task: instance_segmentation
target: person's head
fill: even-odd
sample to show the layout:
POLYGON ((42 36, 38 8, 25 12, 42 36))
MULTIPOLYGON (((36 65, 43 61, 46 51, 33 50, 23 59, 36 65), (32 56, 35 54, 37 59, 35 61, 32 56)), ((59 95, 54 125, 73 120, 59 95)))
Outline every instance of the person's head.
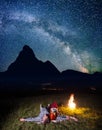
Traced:
POLYGON ((50 122, 50 119, 49 114, 45 114, 43 117, 43 123, 45 124, 50 122))

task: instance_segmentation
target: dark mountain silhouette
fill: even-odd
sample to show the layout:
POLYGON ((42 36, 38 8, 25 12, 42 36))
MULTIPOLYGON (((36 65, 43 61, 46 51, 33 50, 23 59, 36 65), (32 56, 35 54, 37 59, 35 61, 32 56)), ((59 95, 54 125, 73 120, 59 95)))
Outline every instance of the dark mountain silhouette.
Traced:
POLYGON ((70 86, 74 86, 83 87, 81 88, 86 87, 91 87, 89 86, 100 87, 101 89, 102 83, 102 73, 98 72, 92 74, 84 73, 72 70, 65 70, 67 71, 63 71, 61 74, 62 79, 64 84, 68 84, 70 86))
POLYGON ((63 71, 61 74, 58 70, 50 61, 43 62, 37 59, 32 49, 27 45, 25 45, 22 50, 19 54, 17 58, 8 68, 6 72, 1 72, 0 75, 1 79, 2 77, 6 78, 5 77, 9 79, 11 77, 15 78, 15 77, 19 79, 19 78, 22 79, 22 78, 25 79, 34 79, 32 80, 37 79, 42 80, 43 78, 46 82, 46 79, 54 79, 56 80, 57 78, 61 80, 61 79, 74 80, 79 80, 83 79, 86 80, 86 79, 90 80, 92 77, 95 81, 96 80, 100 79, 100 81, 102 77, 102 73, 99 73, 97 72, 93 74, 89 74, 80 72, 73 70, 69 70, 63 71))
POLYGON ((62 76, 66 77, 67 78, 69 74, 70 78, 69 76, 70 79, 74 78, 78 78, 76 79, 84 77, 89 76, 89 74, 80 72, 79 71, 71 70, 66 70, 62 72, 62 76))
POLYGON ((42 83, 47 84, 45 83, 49 84, 50 82, 51 86, 53 84, 58 87, 68 86, 76 86, 80 87, 91 86, 101 86, 102 84, 101 82, 102 78, 102 73, 99 73, 97 72, 93 74, 88 74, 72 70, 68 70, 61 72, 59 72, 55 66, 49 61, 43 62, 37 59, 33 51, 29 46, 25 45, 22 50, 19 54, 16 60, 8 67, 7 71, 3 72, 0 73, 0 90, 6 88, 7 91, 14 91, 12 90, 16 88, 14 87, 15 85, 18 90, 18 86, 19 87, 20 92, 23 85, 23 87, 22 91, 24 91, 24 89, 27 89, 28 92, 28 88, 32 87, 34 89, 38 87, 39 87, 39 83, 41 85, 42 83), (37 87, 36 84, 38 84, 38 85, 37 87), (35 88, 33 87, 36 86, 35 88), (5 86, 7 87, 4 87, 5 86), (9 86, 11 87, 8 87, 9 86))
POLYGON ((23 49, 18 56, 15 62, 14 62, 9 66, 7 72, 5 73, 9 73, 11 75, 27 77, 41 78, 46 77, 50 77, 59 75, 60 73, 54 65, 49 61, 43 62, 39 60, 35 57, 35 55, 33 51, 29 46, 25 45, 23 48, 23 49))

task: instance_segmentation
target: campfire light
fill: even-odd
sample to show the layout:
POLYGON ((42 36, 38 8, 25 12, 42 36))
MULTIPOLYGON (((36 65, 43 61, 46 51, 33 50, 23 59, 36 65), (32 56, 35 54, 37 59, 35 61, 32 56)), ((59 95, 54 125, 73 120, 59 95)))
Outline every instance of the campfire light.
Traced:
POLYGON ((74 94, 72 94, 71 93, 70 98, 68 102, 68 107, 73 110, 74 109, 76 108, 76 105, 74 101, 74 94))

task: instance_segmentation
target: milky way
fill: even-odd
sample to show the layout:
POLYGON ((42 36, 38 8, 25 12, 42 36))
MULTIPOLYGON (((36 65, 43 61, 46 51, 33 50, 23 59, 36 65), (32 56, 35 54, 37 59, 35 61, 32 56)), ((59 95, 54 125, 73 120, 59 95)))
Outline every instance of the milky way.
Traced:
POLYGON ((58 69, 60 71, 70 69, 88 73, 92 73, 97 71, 102 73, 102 50, 101 52, 102 46, 102 16, 101 14, 102 10, 101 5, 102 7, 102 2, 94 0, 31 0, 26 2, 23 0, 13 1, 15 0, 6 0, 8 1, 1 0, 0 5, 0 71, 5 71, 12 62, 14 62, 22 48, 25 44, 30 46, 33 50, 35 54, 38 59, 44 62, 48 60, 52 62, 58 69))

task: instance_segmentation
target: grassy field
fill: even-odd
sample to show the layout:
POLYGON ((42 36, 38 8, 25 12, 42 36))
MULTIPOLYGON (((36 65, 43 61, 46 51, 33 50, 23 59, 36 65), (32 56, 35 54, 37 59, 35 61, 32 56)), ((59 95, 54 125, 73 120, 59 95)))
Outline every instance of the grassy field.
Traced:
POLYGON ((68 109, 67 105, 70 94, 63 92, 65 93, 60 94, 38 95, 39 96, 27 97, 12 98, 6 99, 1 99, 0 102, 1 105, 0 106, 1 113, 0 114, 0 130, 102 130, 102 105, 101 103, 102 97, 101 95, 93 94, 80 94, 76 93, 75 96, 75 101, 77 105, 77 107, 76 109, 72 111, 68 109), (65 115, 73 116, 77 118, 78 119, 78 123, 73 120, 64 121, 59 123, 52 123, 52 122, 46 125, 41 124, 39 125, 33 122, 20 122, 19 119, 23 117, 25 118, 28 117, 34 117, 38 115, 39 113, 39 105, 42 104, 46 106, 49 103, 53 103, 51 102, 55 101, 57 102, 59 106, 59 110, 60 114, 65 115))

